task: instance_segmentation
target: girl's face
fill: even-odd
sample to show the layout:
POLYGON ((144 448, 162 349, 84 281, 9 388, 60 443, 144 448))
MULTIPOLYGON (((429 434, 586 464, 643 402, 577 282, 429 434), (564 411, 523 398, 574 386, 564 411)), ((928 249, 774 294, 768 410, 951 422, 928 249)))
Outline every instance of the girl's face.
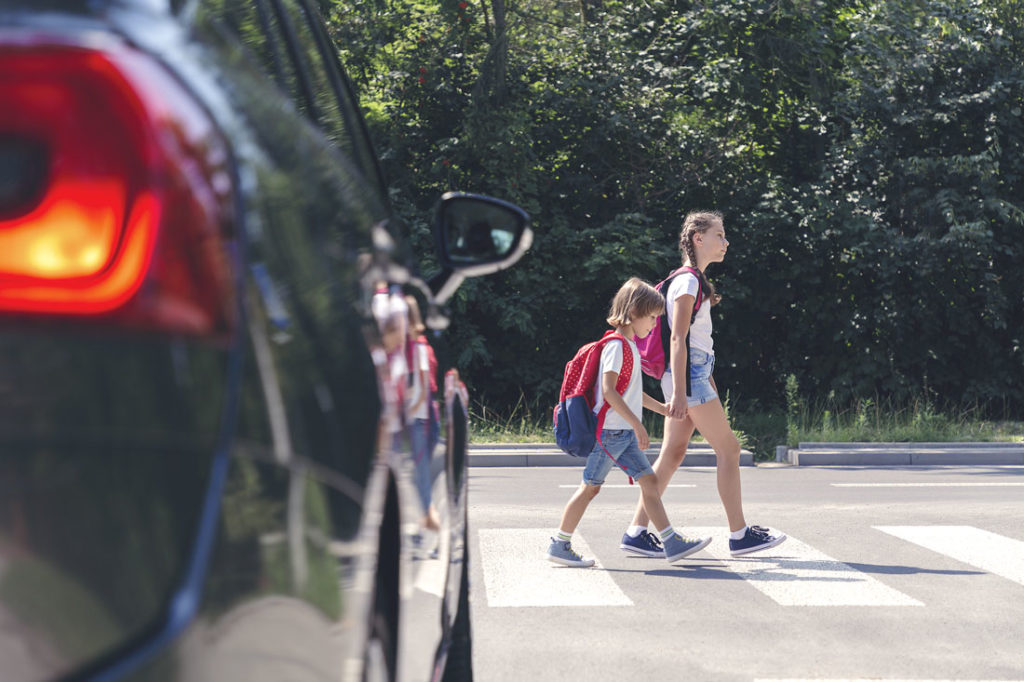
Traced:
POLYGON ((637 338, 644 338, 648 336, 652 330, 658 318, 658 314, 652 314, 644 316, 631 318, 632 329, 637 338))
POLYGON ((694 247, 702 259, 708 262, 723 262, 729 243, 725 235, 724 225, 720 221, 714 226, 702 233, 698 233, 694 235, 694 247))

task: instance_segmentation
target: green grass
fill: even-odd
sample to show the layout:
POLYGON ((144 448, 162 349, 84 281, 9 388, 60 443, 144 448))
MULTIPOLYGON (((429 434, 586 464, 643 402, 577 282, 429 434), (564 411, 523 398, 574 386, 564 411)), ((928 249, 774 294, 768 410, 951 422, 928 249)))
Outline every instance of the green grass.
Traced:
MULTIPOLYGON (((952 442, 997 441, 1024 442, 1024 422, 1007 418, 991 419, 981 407, 948 407, 941 410, 925 399, 899 403, 888 399, 862 400, 852 405, 840 406, 829 400, 809 404, 798 397, 794 386, 790 387, 788 412, 737 409, 731 406, 728 394, 725 399, 725 407, 732 426, 743 447, 753 453, 758 460, 774 459, 776 445, 796 446, 801 442, 952 442)), ((475 402, 470 409, 471 443, 554 443, 550 409, 530 408, 522 398, 508 414, 501 414, 475 402)), ((645 411, 644 422, 652 441, 662 439, 663 418, 645 411)))
POLYGON ((925 401, 915 401, 909 404, 896 404, 887 400, 861 400, 856 405, 838 409, 833 405, 822 405, 812 408, 801 407, 789 417, 786 444, 792 447, 805 442, 1024 442, 1024 422, 1006 419, 996 420, 986 418, 979 408, 948 408, 940 410, 925 401))
POLYGON ((553 443, 552 414, 543 415, 537 408, 531 409, 520 396, 519 402, 505 415, 499 413, 476 401, 471 401, 469 412, 470 432, 470 440, 474 443, 553 443))
MULTIPOLYGON (((471 442, 476 443, 501 444, 516 443, 554 443, 552 408, 547 410, 527 406, 522 398, 508 414, 503 415, 478 402, 472 403, 469 411, 471 442)), ((663 435, 663 417, 645 410, 643 422, 652 440, 660 440, 663 435)), ((697 435, 696 440, 702 440, 697 435)))

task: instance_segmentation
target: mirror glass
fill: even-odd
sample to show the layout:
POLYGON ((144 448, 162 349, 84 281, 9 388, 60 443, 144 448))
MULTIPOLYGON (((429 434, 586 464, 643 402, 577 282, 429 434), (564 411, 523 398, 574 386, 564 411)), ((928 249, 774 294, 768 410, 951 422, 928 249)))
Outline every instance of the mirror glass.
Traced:
POLYGON ((456 197, 445 202, 441 216, 445 249, 452 264, 481 264, 501 260, 512 252, 522 231, 524 220, 523 215, 512 207, 475 197, 456 197))

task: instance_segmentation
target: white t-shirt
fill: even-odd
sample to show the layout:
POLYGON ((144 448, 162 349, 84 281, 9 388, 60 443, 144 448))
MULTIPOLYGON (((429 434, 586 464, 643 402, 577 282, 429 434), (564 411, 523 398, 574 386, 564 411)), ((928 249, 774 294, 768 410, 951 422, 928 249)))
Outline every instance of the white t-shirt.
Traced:
POLYGON ((421 372, 429 374, 430 366, 428 352, 425 344, 413 341, 412 366, 410 370, 413 376, 411 385, 407 385, 406 402, 407 406, 412 406, 425 393, 427 394, 416 409, 407 415, 410 419, 429 419, 429 382, 425 387, 421 380, 421 372))
MULTIPOLYGON (((710 312, 711 306, 709 301, 705 298, 697 313, 696 318, 690 326, 690 346, 713 355, 712 324, 710 312)), ((685 294, 693 296, 695 300, 699 289, 699 281, 695 275, 687 271, 673 279, 669 287, 666 298, 667 314, 670 329, 674 329, 674 304, 677 299, 685 294)), ((671 367, 666 367, 666 371, 671 371, 671 367)))
MULTIPOLYGON (((617 340, 613 340, 606 343, 602 350, 600 369, 596 383, 594 412, 598 413, 603 403, 602 381, 604 373, 611 372, 620 373, 623 362, 623 343, 617 340)), ((642 415, 643 403, 642 380, 642 374, 638 349, 633 341, 629 339, 628 344, 631 350, 633 358, 633 367, 629 383, 622 396, 627 406, 639 419, 642 415)), ((628 421, 612 408, 608 408, 603 428, 613 430, 632 430, 633 428, 628 421)))

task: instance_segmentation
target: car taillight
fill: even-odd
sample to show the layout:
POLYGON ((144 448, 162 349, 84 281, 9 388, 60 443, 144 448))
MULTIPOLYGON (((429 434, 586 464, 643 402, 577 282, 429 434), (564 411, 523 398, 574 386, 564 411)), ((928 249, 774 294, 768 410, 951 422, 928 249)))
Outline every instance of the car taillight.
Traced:
POLYGON ((227 149, 211 119, 179 82, 150 57, 120 45, 99 49, 38 43, 0 46, 0 315, 71 318, 187 335, 221 336, 229 334, 234 325, 232 186, 227 149))

